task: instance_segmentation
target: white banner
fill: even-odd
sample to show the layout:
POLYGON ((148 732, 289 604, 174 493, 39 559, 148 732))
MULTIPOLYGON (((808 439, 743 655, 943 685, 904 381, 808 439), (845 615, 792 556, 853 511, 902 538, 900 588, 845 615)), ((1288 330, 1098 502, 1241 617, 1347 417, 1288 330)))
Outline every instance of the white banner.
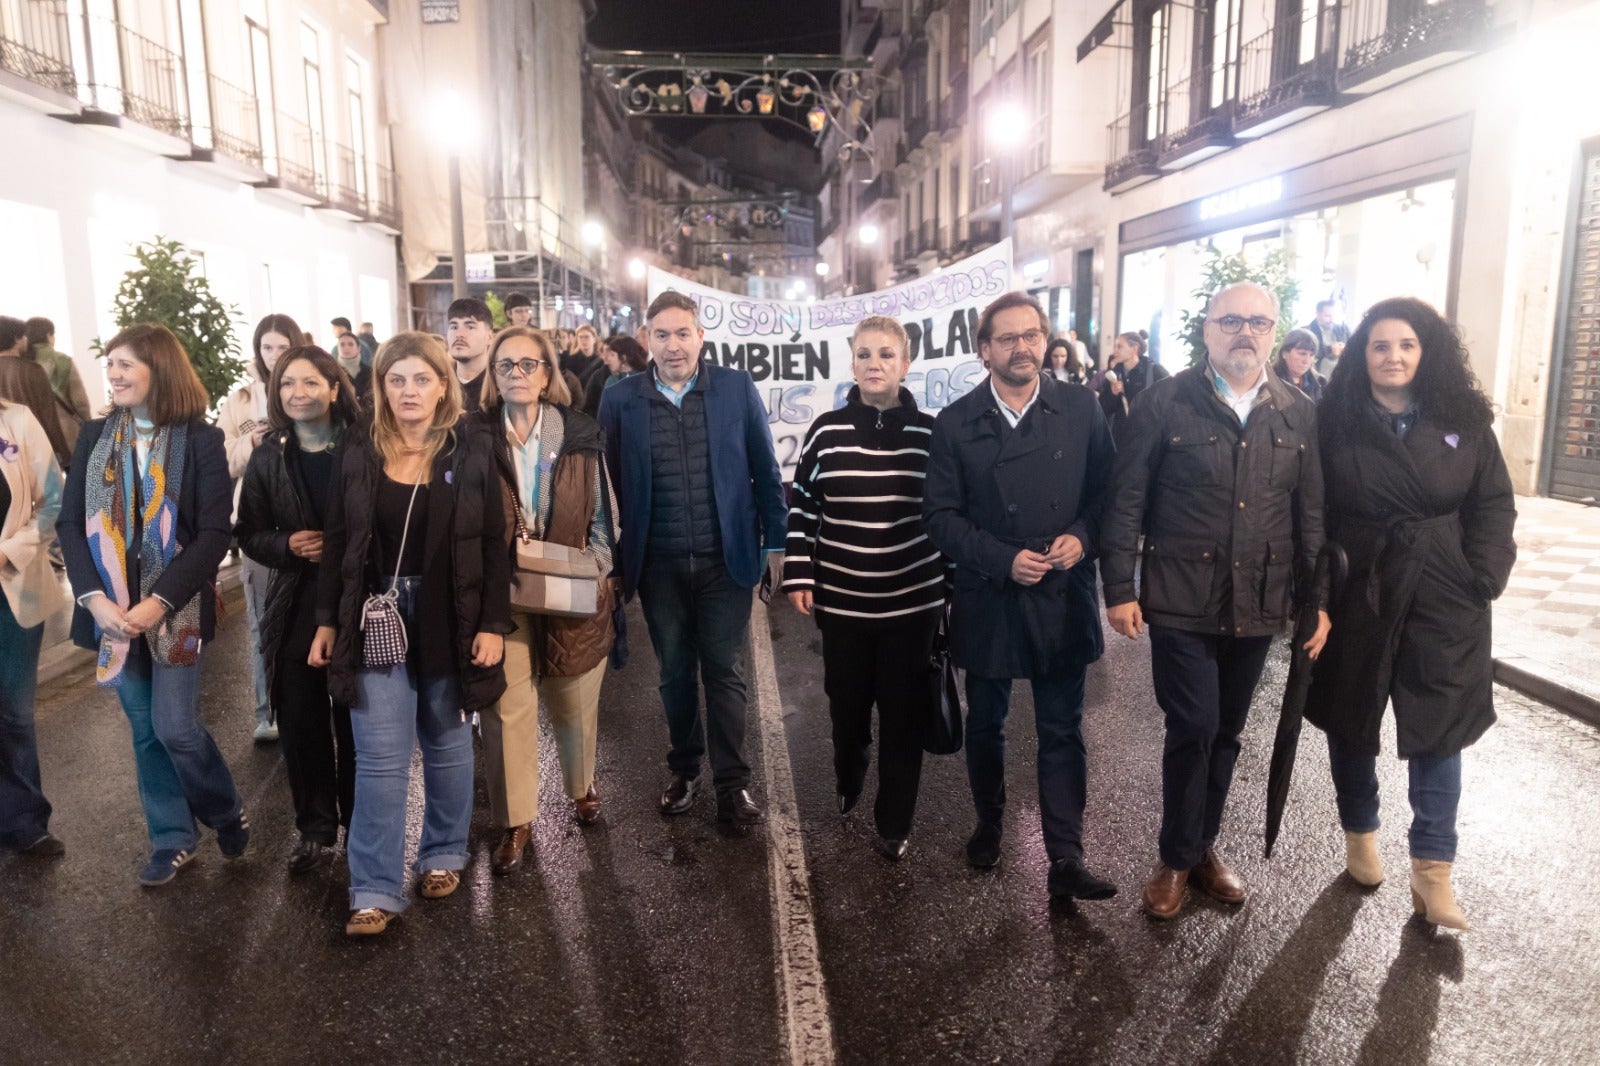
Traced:
POLYGON ((852 384, 850 336, 857 321, 880 314, 897 319, 910 334, 913 363, 905 385, 923 410, 938 411, 969 391, 985 374, 977 353, 976 331, 980 310, 1012 286, 1012 251, 1009 239, 935 272, 893 287, 855 296, 807 303, 760 299, 705 287, 658 268, 650 269, 647 284, 649 301, 666 291, 680 291, 696 302, 705 336, 702 354, 709 361, 750 372, 766 410, 784 479, 792 478, 806 434, 817 415, 842 406, 852 384))

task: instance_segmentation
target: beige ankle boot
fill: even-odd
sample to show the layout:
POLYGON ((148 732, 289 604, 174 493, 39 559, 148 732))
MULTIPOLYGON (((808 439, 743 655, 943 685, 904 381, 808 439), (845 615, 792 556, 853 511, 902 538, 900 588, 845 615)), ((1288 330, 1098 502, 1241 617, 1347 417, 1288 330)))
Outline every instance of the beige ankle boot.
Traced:
POLYGON ((1384 881, 1384 872, 1376 845, 1377 831, 1357 832, 1345 831, 1347 861, 1347 871, 1356 882, 1367 887, 1376 887, 1384 881))
POLYGON ((1411 862, 1411 883, 1413 903, 1417 913, 1423 915, 1427 921, 1435 925, 1465 931, 1469 929, 1468 920, 1456 902, 1450 884, 1451 863, 1413 858, 1411 862))

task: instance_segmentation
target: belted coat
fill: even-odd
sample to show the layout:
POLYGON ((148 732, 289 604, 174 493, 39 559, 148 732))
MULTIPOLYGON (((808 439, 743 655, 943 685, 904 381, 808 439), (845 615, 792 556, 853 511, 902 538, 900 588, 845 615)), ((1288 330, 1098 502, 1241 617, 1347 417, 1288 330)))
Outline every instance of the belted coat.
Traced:
POLYGON ((1328 533, 1348 553, 1350 576, 1331 608, 1333 628, 1315 668, 1305 713, 1308 720, 1373 754, 1378 751, 1383 709, 1393 700, 1399 756, 1455 754, 1478 739, 1496 719, 1492 704, 1491 603, 1505 588, 1515 559, 1513 489, 1495 435, 1489 427, 1472 430, 1440 424, 1423 411, 1402 440, 1371 408, 1345 428, 1330 422, 1322 427, 1328 533))
POLYGON ((1046 675, 1074 660, 1085 664, 1098 660, 1103 648, 1094 565, 1100 539, 1100 520, 1113 462, 1112 437, 1093 391, 1042 374, 1035 403, 1014 429, 1001 412, 987 379, 937 415, 932 436, 923 505, 926 534, 955 566, 950 631, 950 652, 957 665, 983 678, 1028 678, 1046 675), (1071 533, 1083 544, 1084 557, 1068 571, 1052 570, 1037 584, 1023 587, 1011 579, 1011 563, 1022 548, 1044 553, 1059 535, 1071 533))

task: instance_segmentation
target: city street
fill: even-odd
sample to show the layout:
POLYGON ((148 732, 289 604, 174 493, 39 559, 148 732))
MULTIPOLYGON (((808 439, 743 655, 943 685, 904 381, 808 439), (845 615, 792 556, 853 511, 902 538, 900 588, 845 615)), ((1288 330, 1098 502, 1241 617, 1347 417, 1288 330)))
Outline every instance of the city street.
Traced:
POLYGON ((1116 639, 1091 674, 1086 722, 1091 759, 1088 860, 1122 889, 1111 903, 1053 906, 1047 900, 1031 758, 1035 739, 1023 686, 1012 717, 1006 855, 993 873, 968 869, 961 849, 972 822, 961 757, 929 757, 911 855, 896 866, 876 856, 868 802, 842 821, 836 813, 818 639, 809 622, 779 607, 756 638, 748 748, 770 824, 743 837, 717 827, 708 798, 674 821, 655 812, 666 742, 643 619, 631 616, 632 664, 608 678, 601 711, 602 823, 584 832, 573 821, 547 744, 544 800, 529 866, 506 880, 489 875, 492 833, 481 799, 464 889, 445 901, 420 901, 378 941, 347 941, 343 866, 289 880, 283 866, 294 836, 278 749, 251 745, 243 619, 231 614, 206 663, 201 705, 245 793, 256 835, 246 859, 225 864, 207 833, 198 859, 165 889, 140 889, 133 876, 146 851, 124 721, 113 698, 78 670, 47 685, 38 708, 44 779, 68 853, 56 862, 0 858, 0 1047, 10 1062, 842 1062, 1583 1063, 1600 1061, 1592 1001, 1600 970, 1591 948, 1597 916, 1600 734, 1502 689, 1499 725, 1467 755, 1456 890, 1475 927, 1458 938, 1413 920, 1405 880, 1405 773, 1397 760, 1382 761, 1387 884, 1368 894, 1346 878, 1320 734, 1308 726, 1283 837, 1271 862, 1260 857, 1266 765, 1285 665, 1277 654, 1253 714, 1222 844, 1255 891, 1237 912, 1194 899, 1174 923, 1155 925, 1138 910, 1139 888, 1154 858, 1161 721, 1149 691, 1147 644, 1116 639))

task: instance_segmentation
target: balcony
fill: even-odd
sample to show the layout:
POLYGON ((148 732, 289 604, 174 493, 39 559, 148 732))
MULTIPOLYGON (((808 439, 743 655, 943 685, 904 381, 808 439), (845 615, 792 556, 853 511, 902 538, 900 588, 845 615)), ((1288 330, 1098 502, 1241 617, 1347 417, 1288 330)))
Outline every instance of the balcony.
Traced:
POLYGON ((191 153, 191 137, 184 63, 182 56, 124 24, 98 18, 85 17, 85 31, 93 58, 96 81, 89 87, 92 104, 77 114, 61 116, 69 121, 102 127, 164 154, 187 159, 191 153))
POLYGON ((58 112, 74 112, 79 109, 76 101, 77 83, 72 64, 68 18, 65 0, 0 0, 0 89, 31 105, 58 112))
POLYGON ((1259 137, 1334 106, 1338 96, 1335 67, 1340 16, 1338 5, 1319 13, 1313 5, 1308 5, 1303 19, 1282 23, 1245 44, 1241 50, 1239 69, 1239 99, 1234 111, 1233 133, 1248 140, 1259 137))
POLYGON ((1165 171, 1178 170, 1225 151, 1235 143, 1232 128, 1232 101, 1225 99, 1213 108, 1213 71, 1206 70, 1172 85, 1165 104, 1169 125, 1184 123, 1180 128, 1169 129, 1158 138, 1155 147, 1156 162, 1165 171))
POLYGON ((968 74, 964 71, 952 79, 950 85, 950 93, 939 101, 934 122, 935 128, 949 138, 963 132, 968 104, 968 74))
POLYGON ((320 142, 306 123, 280 112, 276 116, 275 154, 267 155, 264 166, 268 176, 261 186, 279 192, 291 201, 309 206, 316 206, 327 202, 322 177, 326 165, 319 160, 320 142))
POLYGON ((266 178, 258 102, 252 93, 210 74, 208 78, 210 127, 196 131, 207 144, 194 147, 190 157, 244 182, 257 184, 266 178))
POLYGON ((352 149, 340 144, 330 142, 327 146, 330 168, 325 187, 325 200, 323 206, 329 213, 360 221, 364 216, 366 205, 365 184, 366 178, 361 161, 352 149))
POLYGON ((999 240, 999 222, 983 222, 964 218, 957 221, 949 230, 949 236, 943 246, 946 253, 953 258, 989 246, 999 240))
POLYGON ((1133 111, 1120 116, 1108 126, 1107 164, 1103 189, 1114 194, 1124 192, 1155 179, 1162 172, 1157 164, 1157 152, 1154 141, 1146 135, 1150 109, 1148 105, 1142 105, 1133 111))
POLYGON ((866 187, 860 196, 859 210, 864 211, 880 200, 891 199, 896 195, 893 171, 881 171, 866 187))
POLYGON ((1352 0, 1346 4, 1339 44, 1342 53, 1337 88, 1350 94, 1369 94, 1485 47, 1491 17, 1486 0, 1352 0))

